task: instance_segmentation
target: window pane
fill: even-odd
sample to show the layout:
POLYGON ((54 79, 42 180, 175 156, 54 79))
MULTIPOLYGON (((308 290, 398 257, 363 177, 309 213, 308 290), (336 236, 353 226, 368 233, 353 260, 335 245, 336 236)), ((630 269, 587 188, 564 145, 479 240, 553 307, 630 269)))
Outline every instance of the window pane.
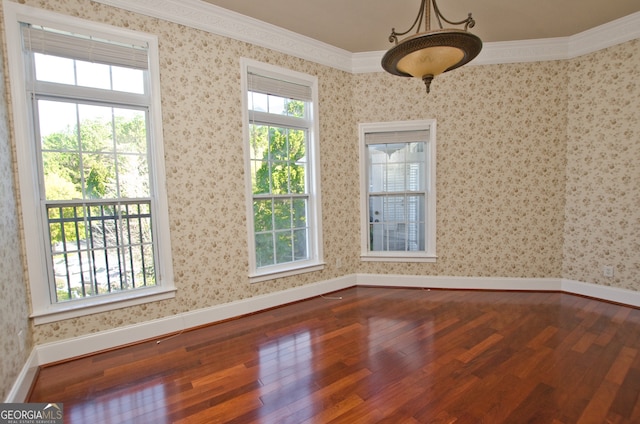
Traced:
POLYGON ((146 155, 147 149, 146 114, 144 111, 118 108, 114 108, 113 111, 115 131, 116 148, 118 152, 125 153, 140 153, 146 155))
POLYGON ((255 234, 256 252, 256 258, 257 266, 260 267, 272 265, 274 264, 274 252, 273 233, 255 234))
POLYGON ((66 150, 78 150, 77 117, 77 104, 73 103, 52 101, 48 100, 38 100, 38 116, 41 141, 43 149, 66 150))
POLYGON ((268 97, 266 94, 254 92, 248 92, 248 106, 249 110, 253 110, 257 111, 266 112, 268 111, 268 97))
POLYGON ((291 207, 291 199, 277 199, 273 201, 274 209, 274 224, 276 230, 283 229, 290 229, 292 224, 291 207))
POLYGON ((79 199, 83 198, 82 191, 82 182, 79 169, 80 157, 80 153, 69 153, 49 152, 43 151, 42 154, 45 195, 46 200, 56 200, 79 199))
POLYGON ((269 140, 269 159, 273 161, 278 160, 282 161, 284 160, 288 160, 289 155, 288 150, 288 132, 286 128, 270 127, 268 132, 269 140))
POLYGON ((293 228, 302 228, 307 226, 307 199, 293 199, 292 206, 293 204, 293 228))
POLYGON ((285 263, 293 261, 292 242, 292 235, 290 231, 276 232, 276 264, 285 263))
POLYGON ((119 191, 118 196, 125 198, 148 197, 150 196, 149 176, 148 167, 146 156, 128 154, 126 155, 117 155, 119 191))
POLYGON ((84 198, 89 199, 95 199, 114 198, 118 197, 118 192, 116 170, 116 157, 112 154, 83 154, 82 161, 84 184, 84 198))
POLYGON ((288 100, 286 104, 286 112, 288 116, 303 118, 305 117, 306 103, 302 101, 296 100, 288 100))
POLYGON ((406 178, 406 187, 407 191, 424 191, 425 186, 424 163, 408 163, 406 169, 407 173, 406 178))
POLYGON ((117 225, 117 219, 118 219, 116 206, 112 204, 103 204, 103 205, 91 207, 89 210, 91 225, 91 230, 92 244, 94 248, 103 247, 113 247, 118 246, 120 236, 117 225))
POLYGON ((34 54, 36 79, 40 81, 51 82, 71 85, 75 85, 75 81, 74 60, 60 57, 36 53, 34 54))
POLYGON ((256 233, 259 232, 269 231, 273 229, 272 218, 273 218, 272 203, 271 198, 266 200, 254 200, 254 229, 256 233))
POLYGON ((113 90, 141 94, 145 94, 144 77, 144 71, 136 69, 114 66, 111 67, 112 76, 113 90))
POLYGON ((387 250, 385 242, 385 227, 383 224, 374 222, 375 223, 370 223, 370 245, 369 247, 371 251, 383 251, 387 250))
POLYGON ((268 126, 263 125, 251 124, 250 127, 250 156, 252 160, 260 160, 268 158, 269 139, 268 134, 268 126))
POLYGON ((425 222, 425 195, 417 195, 415 196, 407 196, 407 209, 406 213, 408 221, 413 222, 425 222))
POLYGON ((379 195, 375 196, 371 195, 369 199, 370 222, 374 222, 375 223, 384 221, 383 206, 384 196, 379 195))
POLYGON ((268 98, 268 112, 275 114, 284 115, 287 113, 285 105, 285 99, 281 97, 269 95, 268 98))
POLYGON ((386 165, 385 179, 383 189, 385 191, 405 191, 405 163, 390 163, 386 165))
POLYGON ((369 192, 381 192, 384 190, 385 164, 372 164, 369 168, 369 192))
POLYGON ((307 237, 308 231, 305 229, 300 229, 293 232, 293 248, 294 260, 303 260, 308 259, 308 247, 307 243, 308 235, 307 237))
POLYGON ((251 161, 251 173, 253 192, 255 194, 269 194, 271 191, 271 183, 270 172, 271 172, 268 161, 251 161))
POLYGON ((387 156, 387 163, 404 163, 406 158, 405 157, 405 150, 407 147, 407 143, 399 143, 395 144, 385 144, 381 146, 387 156))
POLYGON ((78 112, 80 127, 81 147, 83 151, 90 152, 105 152, 114 150, 113 139, 112 108, 108 107, 83 104, 78 104, 78 112))
POLYGON ((86 222, 84 219, 84 211, 82 207, 55 206, 57 207, 52 207, 48 210, 49 228, 53 254, 62 253, 68 248, 73 249, 79 243, 86 238, 86 222))
POLYGON ((288 129, 288 159, 292 162, 306 162, 305 154, 306 156, 306 132, 302 130, 292 129, 288 129))
POLYGON ((111 83, 110 66, 107 65, 76 60, 77 85, 87 87, 106 89, 111 89, 111 83))
POLYGON ((306 193, 306 166, 303 164, 292 164, 290 167, 290 193, 301 194, 306 193))
POLYGON ((271 189, 271 194, 289 194, 290 192, 289 188, 290 176, 290 169, 287 162, 272 162, 270 167, 271 189))
POLYGON ((386 222, 403 222, 405 219, 405 211, 404 196, 384 196, 383 199, 383 215, 386 222))

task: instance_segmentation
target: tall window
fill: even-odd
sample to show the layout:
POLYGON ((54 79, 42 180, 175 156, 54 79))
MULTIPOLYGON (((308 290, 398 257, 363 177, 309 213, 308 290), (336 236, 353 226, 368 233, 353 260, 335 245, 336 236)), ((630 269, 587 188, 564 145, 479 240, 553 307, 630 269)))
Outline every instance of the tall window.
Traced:
POLYGON ((275 277, 279 274, 313 270, 320 266, 321 258, 319 222, 319 201, 317 155, 317 115, 315 97, 316 78, 251 61, 243 60, 243 74, 246 87, 246 122, 248 181, 251 203, 248 208, 250 227, 249 232, 251 251, 251 276, 256 280, 275 277))
MULTIPOLYGON (((38 248, 44 258, 49 305, 34 304, 34 315, 47 315, 59 311, 142 296, 153 295, 172 288, 170 265, 162 265, 160 244, 169 241, 159 231, 166 222, 166 202, 159 192, 159 170, 163 170, 161 140, 151 126, 160 124, 154 118, 149 48, 149 40, 136 38, 122 39, 122 32, 96 31, 88 32, 83 27, 71 29, 66 25, 53 22, 39 23, 37 19, 21 20, 19 26, 26 90, 24 94, 31 146, 19 146, 23 157, 32 156, 30 164, 18 163, 21 168, 36 166, 33 186, 24 188, 24 198, 30 198, 29 190, 35 191, 38 204, 33 216, 38 221, 37 228, 42 232, 38 248)), ((33 240, 26 239, 34 251, 33 240)), ((70 18, 59 18, 68 24, 70 18)))
POLYGON ((368 260, 435 261, 435 121, 429 121, 360 124, 362 168, 362 199, 364 215, 362 219, 362 258, 368 260))

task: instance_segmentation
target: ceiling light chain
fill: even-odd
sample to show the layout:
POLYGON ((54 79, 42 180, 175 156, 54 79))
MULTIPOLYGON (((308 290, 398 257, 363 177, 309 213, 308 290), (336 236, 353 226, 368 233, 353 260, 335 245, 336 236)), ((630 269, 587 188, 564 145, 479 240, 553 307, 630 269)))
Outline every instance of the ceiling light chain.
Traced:
POLYGON ((455 69, 469 62, 478 55, 482 47, 482 42, 479 37, 468 32, 468 28, 473 28, 476 24, 470 12, 466 19, 458 22, 451 21, 445 18, 440 11, 435 0, 422 0, 418 15, 409 29, 404 32, 396 32, 393 27, 388 41, 396 44, 384 56, 382 60, 382 66, 388 72, 395 75, 421 78, 425 83, 427 93, 430 93, 430 83, 436 75, 455 69), (439 26, 439 30, 431 30, 431 9, 432 5, 439 26), (442 20, 452 25, 464 25, 464 29, 443 29, 442 20), (398 37, 406 35, 416 27, 416 34, 408 37, 398 43, 398 37), (420 32, 423 21, 425 30, 420 32))

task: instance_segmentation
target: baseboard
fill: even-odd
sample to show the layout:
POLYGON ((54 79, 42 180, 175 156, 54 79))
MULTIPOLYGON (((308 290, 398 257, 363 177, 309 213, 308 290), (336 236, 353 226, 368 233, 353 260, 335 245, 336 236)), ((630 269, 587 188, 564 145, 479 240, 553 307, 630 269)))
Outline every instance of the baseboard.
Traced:
POLYGON ((364 274, 358 274, 356 277, 357 284, 363 286, 411 287, 451 289, 488 290, 512 290, 543 291, 557 291, 561 290, 561 280, 550 278, 514 278, 492 277, 472 277, 438 276, 396 275, 364 274))
POLYGON ((355 276, 350 275, 267 294, 175 315, 168 317, 73 338, 39 345, 34 348, 37 353, 38 365, 56 362, 133 343, 138 341, 156 338, 183 330, 257 312, 274 307, 306 299, 326 293, 354 286, 356 280, 355 276))
POLYGON ((453 289, 484 290, 560 291, 566 293, 584 296, 596 299, 640 308, 640 291, 635 291, 614 287, 557 278, 524 278, 480 277, 425 276, 403 275, 357 274, 356 279, 357 285, 364 286, 407 287, 453 289))
POLYGON ((4 402, 9 403, 24 402, 28 395, 38 370, 39 365, 36 349, 33 349, 30 354, 26 362, 8 394, 4 402))
POLYGON ((264 310, 354 286, 412 287, 450 289, 487 290, 558 291, 585 296, 640 308, 640 292, 558 278, 514 278, 398 275, 363 274, 350 275, 267 294, 142 323, 60 341, 38 345, 33 350, 8 396, 6 402, 21 402, 26 398, 38 366, 69 359, 149 339, 158 338, 164 335, 264 310))
POLYGON ((640 308, 640 291, 636 291, 613 287, 581 282, 573 280, 563 279, 561 282, 561 291, 568 293, 585 296, 605 301, 613 302, 638 308, 640 308))

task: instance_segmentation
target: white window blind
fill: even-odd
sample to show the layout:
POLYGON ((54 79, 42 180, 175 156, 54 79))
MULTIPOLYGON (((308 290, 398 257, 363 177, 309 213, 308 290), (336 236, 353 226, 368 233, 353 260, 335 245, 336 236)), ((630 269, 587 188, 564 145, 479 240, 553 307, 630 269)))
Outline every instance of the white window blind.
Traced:
POLYGON ((32 52, 84 61, 144 70, 149 68, 147 46, 143 45, 129 44, 113 41, 104 40, 84 35, 69 33, 40 26, 26 24, 22 24, 23 41, 25 50, 32 52))
POLYGON ((372 144, 390 144, 399 143, 422 142, 429 140, 429 134, 428 130, 418 130, 414 131, 404 131, 382 132, 373 132, 365 133, 365 142, 367 145, 372 144))
POLYGON ((257 92, 272 95, 276 95, 281 97, 304 101, 312 101, 312 90, 310 86, 288 81, 282 80, 282 78, 276 78, 249 71, 247 82, 249 91, 257 92))

